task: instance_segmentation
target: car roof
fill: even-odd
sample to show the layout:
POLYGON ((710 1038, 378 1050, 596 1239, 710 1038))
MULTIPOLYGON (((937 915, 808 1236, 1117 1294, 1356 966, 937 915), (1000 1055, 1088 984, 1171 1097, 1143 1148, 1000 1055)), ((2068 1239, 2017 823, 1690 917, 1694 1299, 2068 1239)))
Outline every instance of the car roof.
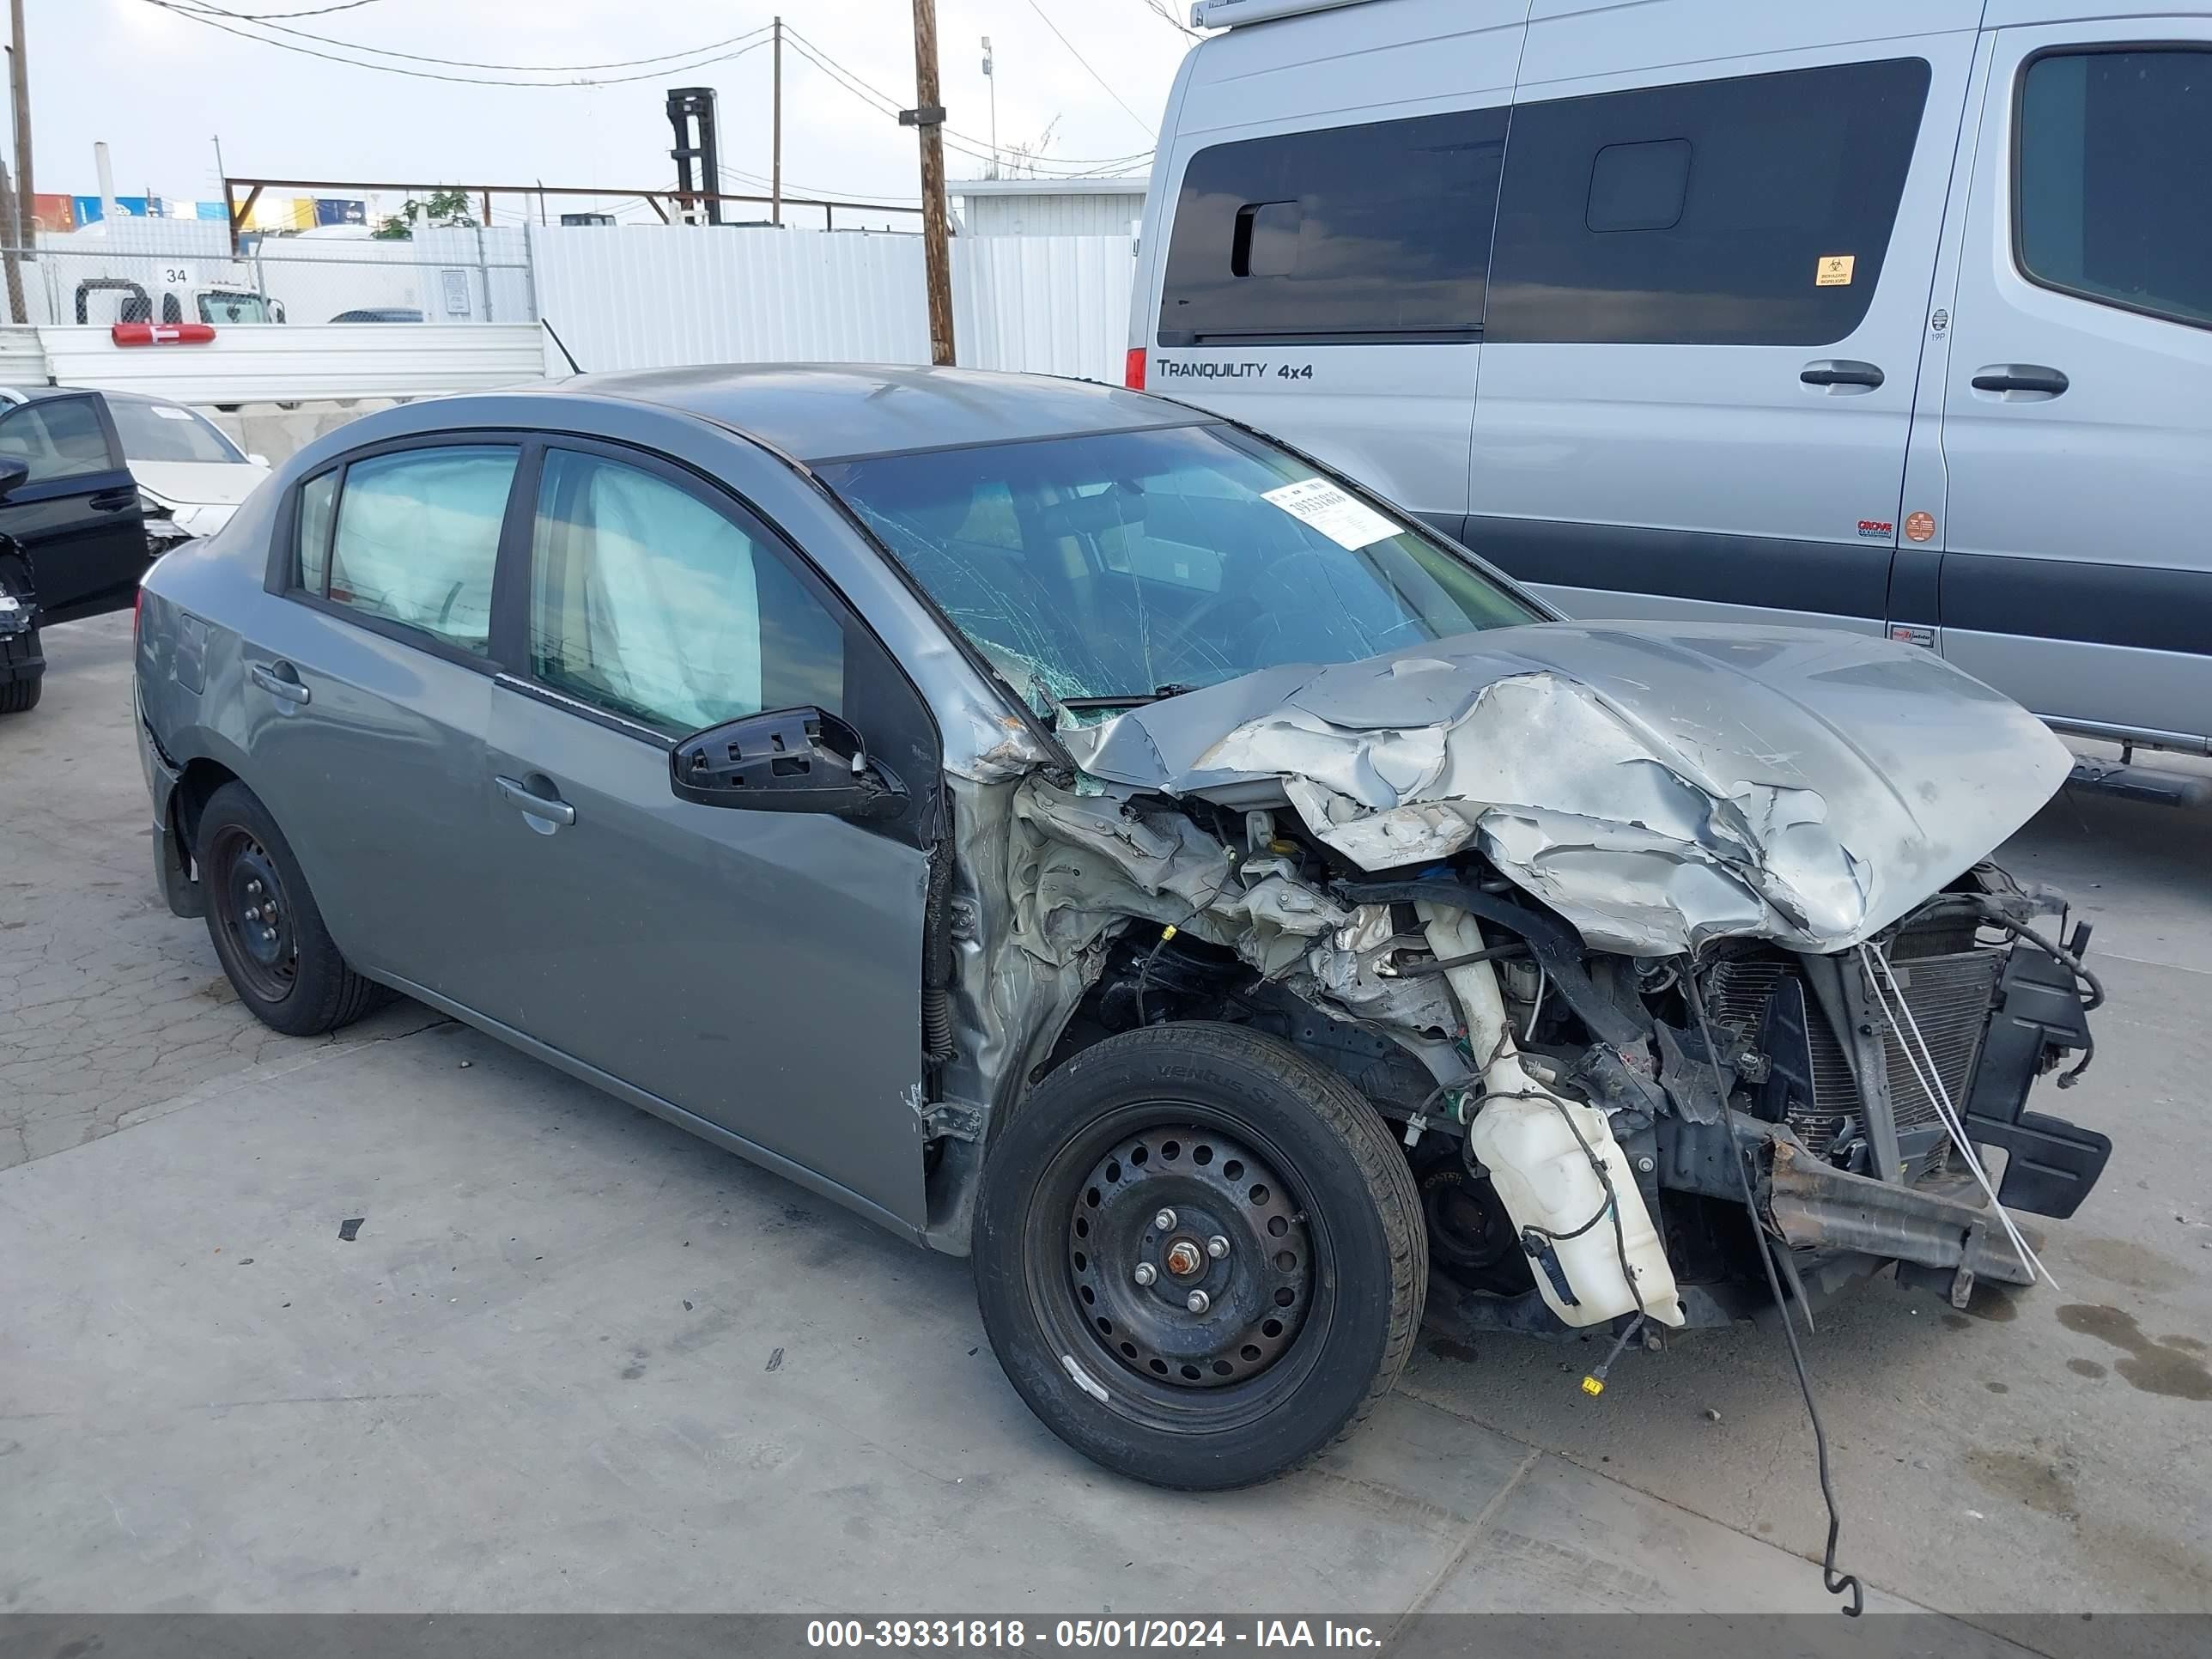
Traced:
POLYGON ((813 463, 897 453, 1181 425, 1212 419, 1184 406, 1091 381, 916 366, 758 364, 682 368, 582 375, 552 383, 534 395, 597 394, 654 404, 691 414, 745 434, 795 459, 813 463))

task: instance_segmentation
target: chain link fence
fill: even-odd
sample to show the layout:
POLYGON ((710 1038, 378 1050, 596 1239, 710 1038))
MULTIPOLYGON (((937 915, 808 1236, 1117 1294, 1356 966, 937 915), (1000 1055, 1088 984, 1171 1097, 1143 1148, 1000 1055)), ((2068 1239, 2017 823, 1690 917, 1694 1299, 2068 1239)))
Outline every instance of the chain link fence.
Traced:
POLYGON ((537 299, 526 241, 520 229, 460 228, 420 232, 413 240, 249 237, 234 254, 223 226, 186 222, 172 227, 155 222, 120 227, 112 238, 79 234, 46 239, 38 249, 1 248, 0 320, 40 325, 204 322, 221 326, 338 323, 516 324, 537 320, 537 299))

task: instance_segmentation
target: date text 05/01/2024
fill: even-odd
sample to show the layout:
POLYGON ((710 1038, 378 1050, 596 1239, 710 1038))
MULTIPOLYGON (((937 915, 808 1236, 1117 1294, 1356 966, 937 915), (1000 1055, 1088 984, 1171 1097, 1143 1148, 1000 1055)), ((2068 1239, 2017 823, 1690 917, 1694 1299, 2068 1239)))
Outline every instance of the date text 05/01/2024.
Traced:
POLYGON ((1321 1648, 1367 1650, 1382 1646, 1382 1635, 1371 1626, 1326 1620, 1256 1619, 1232 1623, 1225 1620, 1102 1617, 1051 1620, 996 1619, 813 1620, 807 1624, 806 1640, 809 1649, 1023 1650, 1167 1650, 1242 1647, 1255 1649, 1321 1648))

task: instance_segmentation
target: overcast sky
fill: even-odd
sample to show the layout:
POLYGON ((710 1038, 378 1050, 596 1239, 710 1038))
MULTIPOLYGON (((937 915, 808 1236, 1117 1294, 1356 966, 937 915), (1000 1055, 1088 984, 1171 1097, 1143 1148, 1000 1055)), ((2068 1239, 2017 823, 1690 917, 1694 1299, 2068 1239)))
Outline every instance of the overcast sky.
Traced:
MULTIPOLYGON (((771 53, 763 46, 719 64, 637 63, 547 78, 645 77, 599 86, 490 86, 422 79, 333 63, 225 32, 145 0, 29 0, 28 36, 36 184, 41 192, 94 192, 93 142, 109 143, 118 193, 217 198, 215 136, 232 174, 313 179, 574 184, 635 189, 672 181, 663 94, 672 84, 716 88, 724 166, 765 179, 769 167, 771 53)), ((284 19, 284 27, 328 39, 271 34, 293 47, 366 58, 328 40, 484 65, 586 65, 689 50, 765 26, 776 13, 830 58, 906 106, 915 100, 909 0, 368 0, 347 9, 284 19)), ((999 143, 1035 143, 1053 125, 1046 155, 1066 165, 1149 150, 1170 82, 1190 40, 1144 0, 937 0, 945 100, 952 130, 987 140, 992 130, 990 83, 981 72, 981 36, 994 45, 999 143)), ((877 112, 787 45, 784 54, 785 190, 912 201, 918 194, 915 137, 877 112)), ((336 4, 338 0, 174 0, 177 7, 269 16, 336 4)), ((382 58, 392 66, 453 76, 527 80, 526 72, 382 58)), ((983 159, 951 153, 952 177, 981 176, 983 159)), ((1187 21, 1187 0, 1161 2, 1187 21)))

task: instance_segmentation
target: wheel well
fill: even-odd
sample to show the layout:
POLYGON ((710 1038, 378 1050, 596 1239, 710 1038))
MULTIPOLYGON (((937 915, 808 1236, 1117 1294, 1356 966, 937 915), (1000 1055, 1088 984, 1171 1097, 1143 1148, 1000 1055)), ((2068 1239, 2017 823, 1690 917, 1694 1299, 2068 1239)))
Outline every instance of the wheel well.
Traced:
POLYGON ((237 781, 235 774, 218 762, 203 757, 188 763, 180 775, 171 800, 171 813, 184 858, 190 862, 196 847, 201 814, 212 794, 225 783, 237 781))

